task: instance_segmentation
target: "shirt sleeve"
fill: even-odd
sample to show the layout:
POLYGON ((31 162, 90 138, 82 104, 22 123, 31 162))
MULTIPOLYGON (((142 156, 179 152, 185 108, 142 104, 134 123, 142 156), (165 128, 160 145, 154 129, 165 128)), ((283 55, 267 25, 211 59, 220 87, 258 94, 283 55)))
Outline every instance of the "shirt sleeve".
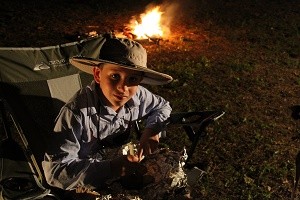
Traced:
POLYGON ((44 161, 42 163, 43 168, 47 183, 52 186, 67 190, 71 190, 79 186, 84 186, 93 189, 100 187, 109 179, 112 178, 111 173, 110 161, 93 158, 81 157, 79 155, 81 147, 80 139, 82 134, 83 129, 80 115, 73 112, 65 106, 61 111, 57 119, 53 136, 51 136, 50 147, 45 155, 44 161))
POLYGON ((156 132, 158 133, 162 131, 164 128, 164 123, 169 117, 171 113, 172 109, 169 102, 167 101, 162 97, 158 95, 154 94, 147 89, 141 86, 139 86, 139 88, 138 95, 141 102, 140 103, 139 110, 141 117, 147 117, 146 124, 146 128, 150 128, 156 132))

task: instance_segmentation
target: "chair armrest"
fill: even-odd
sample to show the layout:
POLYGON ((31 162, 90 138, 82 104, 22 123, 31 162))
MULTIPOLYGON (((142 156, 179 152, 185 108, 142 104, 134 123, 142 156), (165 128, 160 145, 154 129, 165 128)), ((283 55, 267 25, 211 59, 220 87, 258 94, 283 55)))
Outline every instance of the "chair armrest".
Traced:
POLYGON ((218 119, 224 115, 226 113, 223 111, 198 111, 194 112, 186 112, 172 113, 167 121, 168 124, 188 125, 197 125, 201 124, 206 121, 214 121, 218 119))
POLYGON ((205 131, 207 126, 221 117, 226 113, 223 111, 215 110, 211 110, 213 111, 204 111, 188 112, 172 113, 169 118, 166 122, 167 125, 178 125, 182 126, 192 144, 191 145, 189 149, 187 154, 188 156, 186 163, 190 160, 193 154, 200 139, 206 135, 205 131))

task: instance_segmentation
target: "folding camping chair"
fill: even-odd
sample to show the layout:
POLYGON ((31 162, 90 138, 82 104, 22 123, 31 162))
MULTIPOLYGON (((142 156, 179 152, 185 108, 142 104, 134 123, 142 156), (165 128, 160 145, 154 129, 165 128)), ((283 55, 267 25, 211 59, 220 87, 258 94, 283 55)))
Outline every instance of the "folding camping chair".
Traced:
MULTIPOLYGON (((45 183, 43 175, 40 171, 45 150, 47 147, 47 139, 53 128, 54 124, 54 120, 63 104, 78 90, 91 82, 93 76, 80 72, 68 62, 69 58, 77 55, 92 57, 97 57, 104 40, 102 36, 98 36, 76 42, 54 46, 38 48, 0 48, 0 96, 3 107, 3 113, 9 111, 10 121, 16 122, 14 127, 18 127, 18 134, 24 146, 23 151, 29 164, 29 173, 33 178, 35 184, 45 191, 46 196, 57 197, 51 192, 55 190, 51 188, 45 183)), ((166 123, 166 127, 177 123, 184 128, 192 144, 188 152, 188 160, 192 157, 198 142, 200 138, 204 136, 206 127, 225 113, 222 111, 202 111, 200 112, 195 112, 173 113, 166 123)), ((16 176, 12 174, 11 177, 6 177, 6 183, 0 176, 0 189, 5 192, 5 187, 10 184, 9 180, 13 180, 16 176)), ((36 197, 29 195, 28 199, 33 199, 36 197)), ((141 127, 136 126, 136 130, 139 131, 141 127)), ((3 117, 3 122, 8 121, 3 117)), ((3 168, 3 161, 0 167, 3 168)), ((23 176, 19 174, 17 177, 23 176)), ((4 126, 7 130, 7 125, 4 126)))

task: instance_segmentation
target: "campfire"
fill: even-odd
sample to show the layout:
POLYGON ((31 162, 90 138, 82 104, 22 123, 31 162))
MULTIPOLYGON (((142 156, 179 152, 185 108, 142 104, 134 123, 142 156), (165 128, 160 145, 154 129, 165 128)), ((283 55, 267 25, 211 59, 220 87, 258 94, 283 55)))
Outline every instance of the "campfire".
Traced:
MULTIPOLYGON (((129 22, 124 25, 120 31, 120 29, 111 31, 115 36, 120 38, 125 37, 135 40, 140 40, 152 42, 159 45, 163 43, 161 41, 167 42, 171 40, 175 36, 170 31, 170 25, 178 10, 178 4, 173 3, 171 4, 153 5, 149 5, 146 9, 144 13, 133 16, 129 22)), ((84 34, 89 37, 94 37, 99 35, 95 30, 84 34)), ((93 26, 88 26, 88 28, 95 27, 93 26)))
POLYGON ((153 42, 157 43, 164 38, 165 38, 169 30, 168 26, 163 23, 163 19, 162 19, 164 12, 160 11, 161 7, 157 6, 153 8, 146 11, 145 13, 141 14, 139 19, 133 18, 125 27, 122 34, 127 37, 133 39, 138 40, 142 40, 147 39, 153 42))
POLYGON ((136 21, 138 20, 133 19, 129 25, 129 27, 132 31, 132 34, 137 37, 135 38, 138 39, 156 38, 160 38, 163 37, 163 29, 161 23, 161 15, 163 14, 159 9, 161 8, 158 6, 150 10, 145 13, 140 15, 140 22, 136 21))

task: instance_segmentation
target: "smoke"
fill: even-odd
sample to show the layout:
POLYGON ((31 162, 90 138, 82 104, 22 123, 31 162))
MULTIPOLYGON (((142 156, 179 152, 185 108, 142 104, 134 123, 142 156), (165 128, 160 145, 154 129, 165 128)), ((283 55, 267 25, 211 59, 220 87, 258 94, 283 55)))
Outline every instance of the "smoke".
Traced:
POLYGON ((164 0, 161 4, 161 5, 162 10, 168 19, 169 17, 172 21, 175 17, 176 19, 177 20, 185 20, 185 18, 187 18, 192 15, 194 15, 198 8, 201 1, 200 2, 195 0, 164 0))
POLYGON ((194 0, 164 0, 158 5, 150 4, 147 8, 155 6, 160 6, 160 11, 164 12, 163 13, 162 18, 162 25, 164 30, 164 34, 167 35, 170 33, 170 29, 171 25, 175 25, 175 27, 177 23, 184 22, 190 18, 190 16, 194 15, 198 6, 199 6, 199 2, 194 0))

